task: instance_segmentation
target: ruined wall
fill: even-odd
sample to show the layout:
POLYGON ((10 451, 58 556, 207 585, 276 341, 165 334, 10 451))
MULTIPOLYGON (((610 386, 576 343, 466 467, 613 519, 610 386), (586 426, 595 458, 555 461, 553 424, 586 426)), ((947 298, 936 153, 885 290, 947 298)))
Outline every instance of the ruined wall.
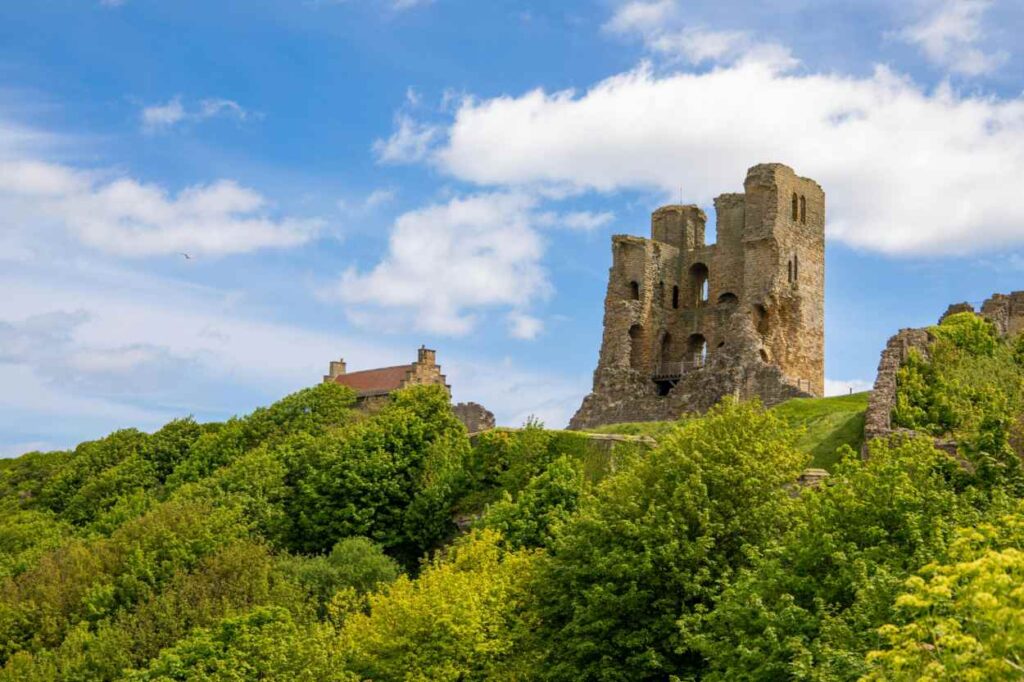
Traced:
POLYGON ((460 403, 453 406, 453 411, 455 415, 466 427, 469 434, 473 434, 489 430, 495 428, 496 424, 494 414, 479 404, 474 402, 460 403))
POLYGON ((780 164, 764 164, 748 170, 744 194, 723 194, 716 199, 717 244, 704 244, 706 215, 694 205, 669 205, 652 213, 651 239, 627 235, 614 235, 601 350, 593 389, 570 424, 573 429, 617 421, 669 419, 688 411, 704 411, 725 395, 757 396, 769 405, 796 395, 822 395, 824 386, 824 194, 818 185, 780 164))
MULTIPOLYGON (((865 455, 867 451, 867 443, 874 438, 884 437, 893 433, 892 415, 896 402, 898 369, 908 360, 911 351, 915 350, 924 356, 928 357, 928 346, 932 340, 927 328, 902 329, 890 339, 882 352, 874 387, 870 397, 865 419, 865 455)), ((1024 292, 1014 292, 1008 295, 996 293, 982 304, 980 314, 993 323, 1002 335, 1011 337, 1024 332, 1024 292)), ((978 312, 969 302, 950 305, 938 322, 953 314, 965 312, 978 312)), ((956 444, 943 440, 937 440, 936 445, 952 454, 956 454, 956 444)))

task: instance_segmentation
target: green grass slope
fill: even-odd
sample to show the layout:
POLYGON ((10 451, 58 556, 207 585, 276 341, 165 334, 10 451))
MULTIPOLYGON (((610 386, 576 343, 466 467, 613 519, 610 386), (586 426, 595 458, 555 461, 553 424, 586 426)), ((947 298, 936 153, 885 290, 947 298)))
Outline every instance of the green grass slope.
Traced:
MULTIPOLYGON (((837 451, 842 445, 848 445, 858 451, 863 441, 864 416, 867 408, 869 391, 845 396, 822 398, 793 399, 772 408, 773 412, 784 418, 792 425, 803 430, 799 446, 813 456, 811 467, 831 470, 838 458, 837 451)), ((612 424, 590 429, 592 433, 643 435, 658 439, 680 423, 667 421, 612 424)))

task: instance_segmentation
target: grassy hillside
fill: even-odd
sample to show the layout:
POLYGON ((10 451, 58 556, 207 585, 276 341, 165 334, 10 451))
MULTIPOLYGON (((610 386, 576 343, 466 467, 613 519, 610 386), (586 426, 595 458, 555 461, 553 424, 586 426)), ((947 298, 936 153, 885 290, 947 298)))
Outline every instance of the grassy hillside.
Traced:
MULTIPOLYGON (((859 450, 863 442, 864 415, 867 407, 869 392, 863 392, 851 395, 827 398, 794 399, 777 406, 770 410, 801 432, 798 442, 800 449, 812 455, 813 459, 810 466, 831 470, 837 462, 837 451, 843 444, 859 450)), ((667 435, 682 422, 658 421, 613 424, 590 429, 591 433, 645 435, 656 439, 667 435)))
POLYGON ((860 447, 867 395, 789 402, 767 411, 754 404, 726 401, 703 416, 675 422, 614 425, 597 431, 651 437, 628 439, 543 429, 538 423, 468 437, 440 386, 398 391, 373 415, 355 410, 353 392, 335 384, 322 384, 220 425, 176 419, 152 435, 125 429, 67 452, 33 453, 0 464, 0 682, 71 680, 231 681, 486 680, 805 680, 1018 679, 1024 648, 1020 577, 1024 575, 1024 444, 1024 341, 1011 346, 978 320, 953 317, 937 335, 929 356, 913 358, 901 372, 896 423, 929 435, 876 440, 869 459, 835 457, 840 446, 860 447), (833 472, 824 486, 793 488, 808 458, 833 472), (969 468, 934 447, 932 436, 956 436, 969 468))

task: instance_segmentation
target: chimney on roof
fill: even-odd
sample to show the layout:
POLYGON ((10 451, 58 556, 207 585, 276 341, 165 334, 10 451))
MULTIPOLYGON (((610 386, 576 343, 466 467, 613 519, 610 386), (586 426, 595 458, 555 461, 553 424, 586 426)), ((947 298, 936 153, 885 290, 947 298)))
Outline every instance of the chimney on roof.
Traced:
POLYGON ((337 361, 331 361, 329 367, 329 374, 324 377, 324 383, 332 381, 338 377, 346 374, 347 370, 346 363, 342 358, 337 361))
POLYGON ((436 365, 436 351, 431 349, 427 349, 425 345, 424 345, 419 348, 417 362, 419 365, 431 367, 436 365))

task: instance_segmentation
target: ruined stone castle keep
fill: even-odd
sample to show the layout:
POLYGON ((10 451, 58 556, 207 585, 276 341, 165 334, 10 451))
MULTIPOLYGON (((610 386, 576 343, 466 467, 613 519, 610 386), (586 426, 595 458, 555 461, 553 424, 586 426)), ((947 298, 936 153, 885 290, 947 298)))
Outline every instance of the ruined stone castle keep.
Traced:
POLYGON ((743 194, 723 194, 715 199, 717 243, 705 244, 706 215, 697 205, 667 205, 652 213, 651 239, 619 234, 612 237, 612 263, 605 302, 603 339, 592 391, 569 424, 576 429, 617 422, 674 419, 686 412, 704 412, 726 395, 760 399, 768 406, 792 397, 823 395, 824 385, 824 253, 825 195, 818 183, 796 175, 790 167, 777 163, 756 165, 747 172, 743 194))

